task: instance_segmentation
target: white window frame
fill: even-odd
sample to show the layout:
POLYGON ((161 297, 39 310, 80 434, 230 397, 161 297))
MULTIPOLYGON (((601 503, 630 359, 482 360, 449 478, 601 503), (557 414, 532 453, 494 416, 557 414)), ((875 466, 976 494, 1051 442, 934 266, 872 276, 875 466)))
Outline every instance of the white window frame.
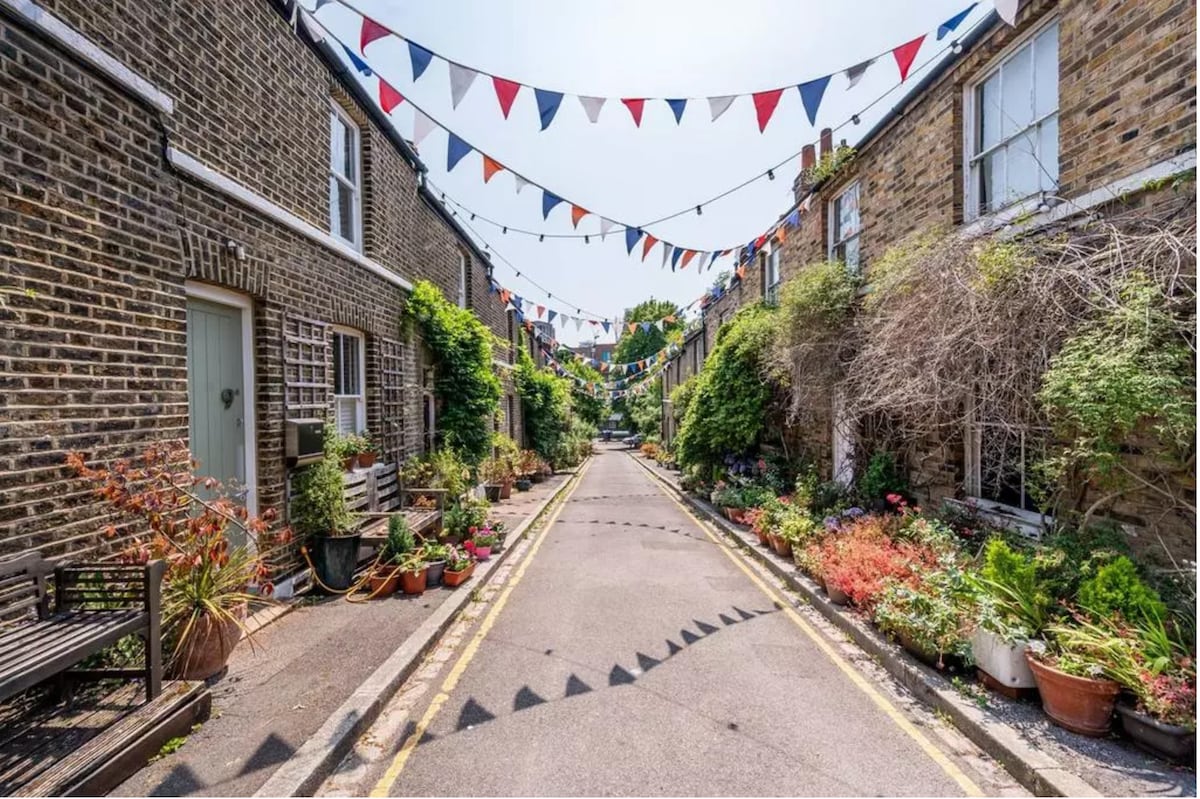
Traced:
MULTIPOLYGON (((1027 535, 1037 537, 1054 522, 1054 518, 1041 513, 1010 505, 982 496, 982 434, 984 425, 975 423, 972 417, 968 422, 964 437, 964 465, 965 469, 964 492, 971 503, 975 505, 979 512, 994 523, 1013 528, 1027 535)), ((1022 483, 1021 492, 1025 496, 1025 470, 1026 464, 1025 435, 1022 431, 1021 436, 1022 483)))
POLYGON ((781 257, 781 247, 777 244, 773 244, 766 256, 764 274, 764 297, 769 304, 777 304, 779 299, 778 294, 781 281, 780 263, 781 257))
POLYGON ((458 303, 459 308, 466 309, 468 306, 468 292, 469 266, 467 256, 462 252, 458 251, 459 261, 458 303))
POLYGON ((852 421, 845 412, 845 390, 839 386, 834 389, 832 403, 832 480, 845 487, 852 486, 854 479, 854 454, 855 430, 852 421))
POLYGON ((362 238, 362 184, 363 178, 360 128, 348 114, 335 102, 330 102, 330 181, 336 180, 344 189, 348 189, 352 196, 352 221, 351 225, 353 238, 346 238, 339 233, 337 222, 339 210, 331 199, 329 211, 330 215, 330 232, 334 237, 361 252, 362 238), (352 157, 355 168, 354 181, 348 178, 333 167, 333 126, 336 120, 344 124, 351 139, 353 153, 352 157))
POLYGON ((860 180, 854 180, 828 202, 827 246, 828 258, 832 261, 836 260, 844 262, 848 270, 854 274, 859 274, 862 266, 861 238, 862 234, 862 189, 860 180), (838 204, 850 191, 856 191, 859 205, 858 212, 859 222, 854 234, 842 237, 839 228, 840 217, 838 204), (858 261, 854 264, 845 263, 845 257, 838 254, 839 248, 843 248, 847 242, 856 238, 859 242, 858 261))
POLYGON ((333 344, 335 348, 339 346, 338 337, 350 337, 358 340, 357 366, 359 379, 359 394, 338 394, 339 383, 337 371, 334 369, 334 426, 338 433, 343 435, 359 433, 366 429, 366 378, 365 359, 366 339, 362 332, 351 328, 334 326, 332 331, 334 335, 333 344), (355 402, 355 426, 353 430, 344 431, 339 428, 341 416, 338 406, 348 400, 355 402))
MULTIPOLYGON (((1029 126, 1015 132, 983 151, 976 153, 980 122, 977 95, 983 84, 1025 48, 1033 46, 1035 39, 1052 26, 1060 24, 1057 16, 1051 16, 1025 35, 1013 42, 989 62, 972 81, 964 86, 963 142, 964 216, 968 222, 993 216, 1008 218, 1014 218, 1039 209, 1047 190, 1039 190, 1023 198, 1019 198, 999 207, 986 210, 980 210, 980 182, 982 170, 976 168, 976 163, 1001 148, 1005 147, 1031 130, 1038 131, 1043 124, 1060 113, 1061 95, 1054 110, 1034 118, 1029 126)), ((1055 61, 1056 65, 1061 65, 1061 26, 1059 32, 1060 39, 1055 61)), ((1036 57, 1031 70, 1031 80, 1036 82, 1036 57)), ((1061 178, 1061 173, 1056 180, 1056 187, 1061 178)), ((1040 148, 1040 137, 1034 137, 1038 143, 1040 148)))

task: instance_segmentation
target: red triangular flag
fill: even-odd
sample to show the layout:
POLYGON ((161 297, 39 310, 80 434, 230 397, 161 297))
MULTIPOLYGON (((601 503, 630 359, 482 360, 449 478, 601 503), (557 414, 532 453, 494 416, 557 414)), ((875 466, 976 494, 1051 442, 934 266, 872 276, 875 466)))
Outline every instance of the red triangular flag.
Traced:
POLYGON ((501 289, 499 296, 503 305, 507 305, 512 295, 510 290, 506 289, 501 289))
POLYGON ((758 237, 754 242, 754 246, 755 250, 760 250, 766 241, 766 233, 758 237))
POLYGON ((899 68, 900 76, 902 81, 906 80, 910 68, 914 61, 925 36, 924 34, 915 39, 899 46, 892 51, 895 59, 899 68))
POLYGON ((486 183, 499 171, 503 170, 505 168, 498 162, 485 155, 483 157, 484 182, 486 183))
POLYGON ((579 223, 583 217, 590 213, 586 210, 576 205, 572 205, 571 220, 572 218, 573 227, 577 229, 579 223))
POLYGON ((492 76, 495 91, 504 117, 508 118, 513 103, 519 91, 521 84, 498 77, 492 76))
POLYGON ((537 305, 536 308, 537 315, 540 319, 542 317, 545 311, 545 306, 537 305))
POLYGON ((778 103, 783 91, 782 88, 774 90, 760 92, 753 94, 753 101, 756 109, 758 124, 760 129, 760 133, 764 131, 778 103))
POLYGON ((379 84, 379 100, 382 110, 386 113, 390 113, 396 107, 403 102, 404 98, 398 91, 384 80, 380 77, 379 84))
POLYGON ((686 250, 682 258, 681 265, 680 269, 686 269, 689 262, 698 252, 694 250, 686 250))
POLYGON ((632 116, 636 126, 640 128, 640 125, 645 99, 630 99, 622 99, 622 103, 626 105, 632 116))
POLYGON ((364 51, 366 46, 370 43, 376 40, 390 35, 390 31, 386 28, 368 17, 364 16, 363 19, 360 37, 360 52, 364 51))
POLYGON ((654 236, 647 233, 646 236, 643 248, 643 256, 642 260, 644 261, 650 250, 658 241, 654 236))

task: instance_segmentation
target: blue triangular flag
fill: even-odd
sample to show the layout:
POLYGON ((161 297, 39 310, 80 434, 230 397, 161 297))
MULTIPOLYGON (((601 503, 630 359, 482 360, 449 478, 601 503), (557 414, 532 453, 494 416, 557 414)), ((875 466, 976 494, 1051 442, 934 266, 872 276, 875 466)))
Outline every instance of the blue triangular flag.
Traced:
POLYGON ((514 316, 517 323, 519 324, 524 322, 524 315, 521 310, 518 308, 514 310, 514 316))
POLYGON ((449 132, 449 140, 447 154, 447 171, 452 171, 462 158, 471 152, 473 148, 467 143, 452 132, 449 132))
POLYGON ((677 262, 678 262, 682 253, 682 248, 675 248, 672 254, 671 261, 671 267, 673 272, 675 271, 677 262))
POLYGON ((746 247, 745 262, 749 262, 752 261, 756 252, 756 248, 754 242, 750 241, 746 247))
POLYGON ((408 41, 411 62, 414 81, 420 78, 430 63, 432 58, 432 53, 414 42, 408 41))
POLYGON ((563 97, 562 93, 535 88, 535 95, 541 122, 541 130, 545 130, 551 123, 554 118, 561 103, 563 97))
POLYGON ((554 310, 548 310, 548 322, 552 323, 557 316, 557 312, 554 310))
POLYGON ((798 89, 810 124, 815 124, 816 115, 825 90, 832 77, 828 75, 799 85, 798 89))
POLYGON ((791 226, 798 226, 800 223, 800 212, 799 208, 795 208, 785 219, 785 223, 791 226))
POLYGON ((642 233, 640 229, 628 227, 626 229, 625 237, 627 248, 627 254, 631 254, 634 247, 641 237, 642 233))
POLYGON ((940 41, 948 34, 954 31, 958 26, 971 12, 978 3, 972 3, 969 7, 957 14, 940 25, 937 31, 937 40, 940 41))
POLYGON ((652 322, 644 321, 639 324, 643 332, 648 332, 652 326, 652 322))
POLYGON ((687 103, 687 99, 667 99, 666 102, 669 105, 675 116, 677 124, 680 123, 687 103))
POLYGON ((608 320, 604 320, 601 324, 605 331, 606 334, 610 331, 611 324, 608 320))
POLYGON ((368 64, 347 47, 343 44, 343 48, 357 71, 368 77, 372 75, 372 71, 368 64))
POLYGON ((563 199, 552 193, 547 190, 543 189, 543 201, 542 206, 543 214, 543 218, 547 219, 550 212, 555 206, 563 202, 563 199))

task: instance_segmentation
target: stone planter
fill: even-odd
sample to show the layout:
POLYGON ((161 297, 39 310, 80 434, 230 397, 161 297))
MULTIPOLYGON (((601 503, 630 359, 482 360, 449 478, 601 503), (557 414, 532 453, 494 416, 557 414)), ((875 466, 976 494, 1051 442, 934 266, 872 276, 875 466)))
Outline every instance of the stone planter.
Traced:
POLYGON ((500 484, 490 484, 485 486, 485 497, 488 502, 495 503, 499 501, 502 487, 500 484))
POLYGON ((514 485, 517 491, 522 492, 530 490, 532 484, 531 480, 522 478, 514 481, 514 485))
POLYGON ((1177 764, 1194 765, 1196 736, 1195 731, 1183 727, 1164 723, 1137 711, 1135 707, 1123 704, 1117 704, 1116 709, 1124 731, 1139 747, 1161 758, 1177 764))
POLYGON ((1014 697, 1025 691, 1033 690, 1037 686, 1033 674, 1025 658, 1025 652, 1028 647, 1028 641, 1009 643, 993 632, 979 627, 975 631, 972 637, 972 654, 977 666, 989 678, 983 681, 990 686, 996 686, 1001 692, 1014 697))
POLYGON ((1027 651, 1025 656, 1034 676, 1042 700, 1043 708, 1052 721, 1070 731, 1093 737, 1101 737, 1109 733, 1116 698, 1120 688, 1119 684, 1110 680, 1098 680, 1069 675, 1037 660, 1027 651))
POLYGON ((832 584, 826 583, 824 585, 829 600, 834 604, 841 606, 848 606, 850 602, 849 596, 832 584))
POLYGON ((435 562, 430 562, 426 564, 427 571, 426 582, 427 587, 432 587, 441 585, 444 573, 445 561, 437 561, 435 562))

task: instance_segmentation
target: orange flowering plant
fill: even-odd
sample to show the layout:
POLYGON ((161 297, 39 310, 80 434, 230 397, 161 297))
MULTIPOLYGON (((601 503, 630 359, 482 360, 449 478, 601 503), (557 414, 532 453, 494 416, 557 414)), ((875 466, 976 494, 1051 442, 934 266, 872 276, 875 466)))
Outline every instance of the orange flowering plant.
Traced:
MULTIPOLYGON (((162 628, 173 662, 179 657, 191 636, 214 624, 220 627, 236 624, 242 631, 245 608, 250 601, 263 601, 274 592, 263 551, 290 538, 290 531, 272 532, 270 526, 277 514, 269 509, 259 518, 231 499, 219 480, 196 475, 197 464, 182 445, 151 445, 134 461, 123 459, 105 467, 88 466, 81 452, 67 455, 67 466, 94 486, 94 493, 114 510, 144 522, 147 530, 134 532, 120 553, 124 560, 141 563, 161 559, 167 564, 163 587, 162 628)), ((104 535, 116 538, 116 526, 108 525, 104 535)))

